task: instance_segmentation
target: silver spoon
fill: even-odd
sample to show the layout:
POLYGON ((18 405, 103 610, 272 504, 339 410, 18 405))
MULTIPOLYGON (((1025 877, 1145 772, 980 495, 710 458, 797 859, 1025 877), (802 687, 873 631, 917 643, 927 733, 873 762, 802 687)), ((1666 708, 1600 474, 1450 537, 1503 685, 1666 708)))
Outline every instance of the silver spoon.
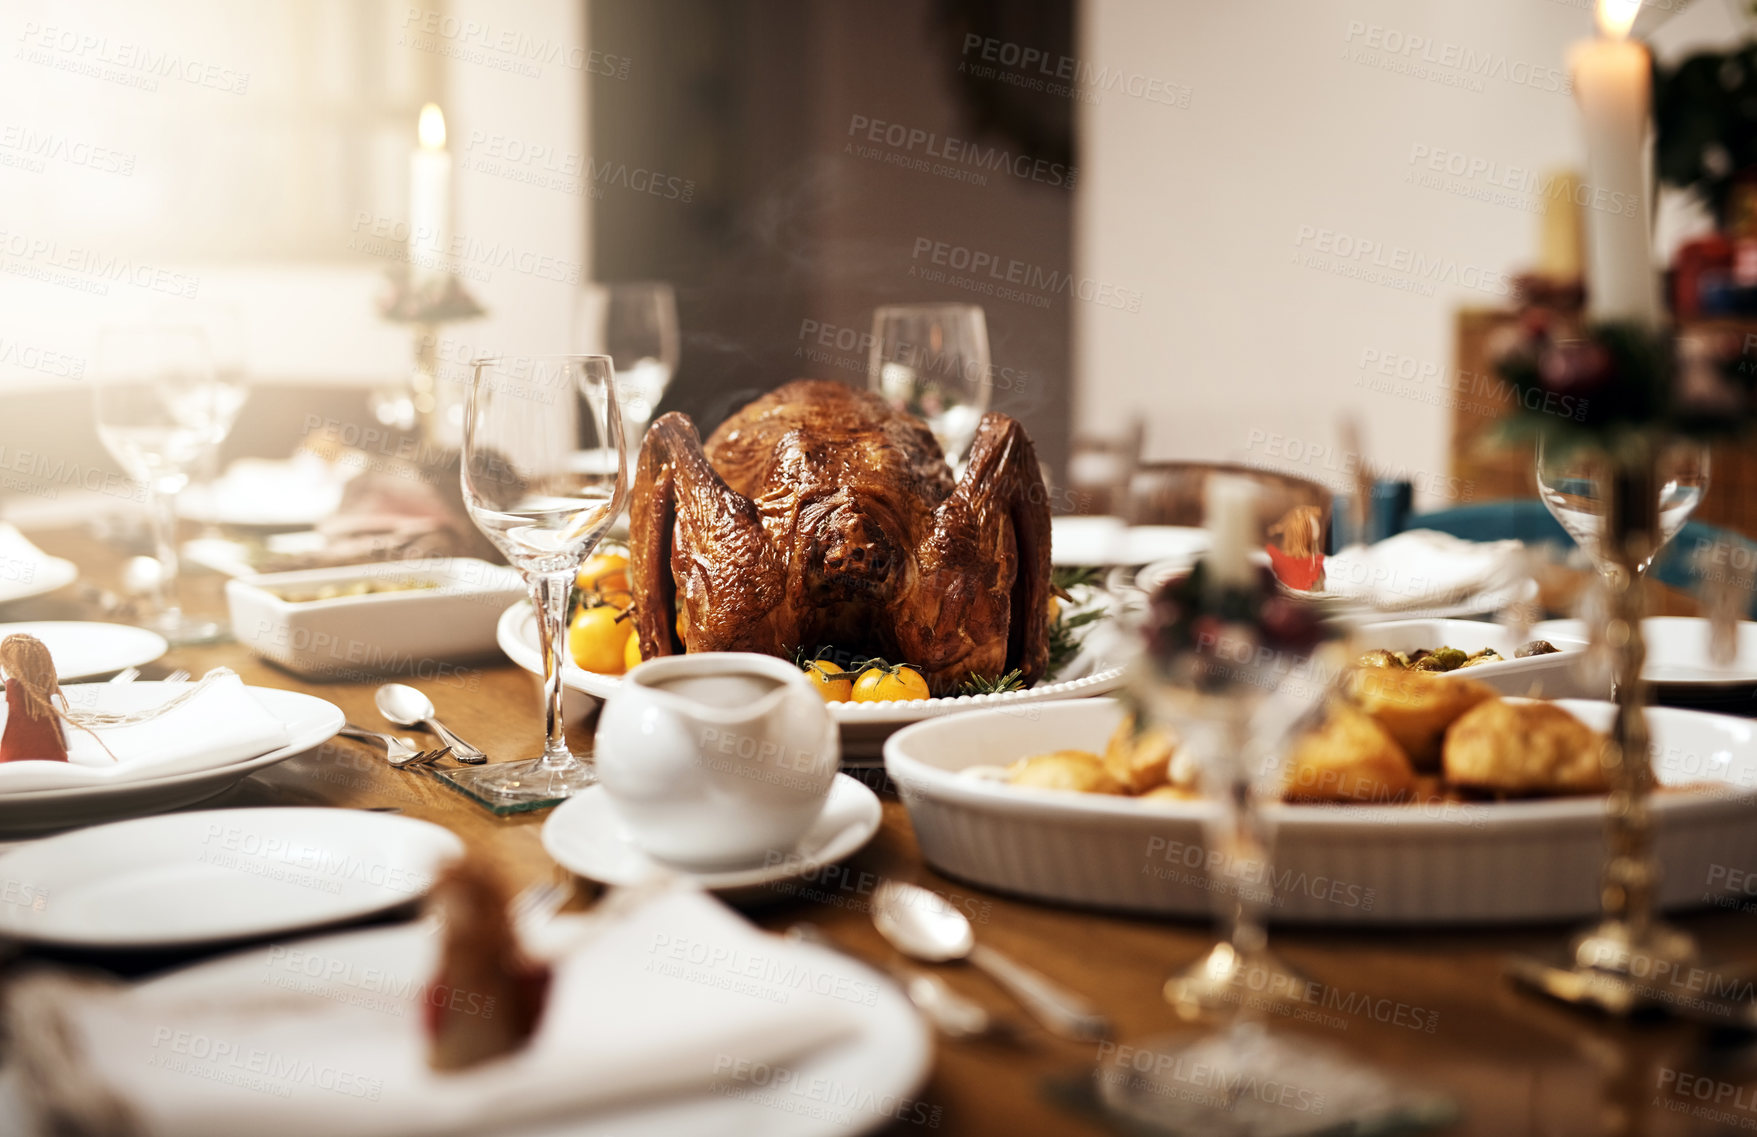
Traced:
POLYGON ((463 740, 437 720, 434 706, 427 696, 411 686, 391 683, 380 686, 375 693, 375 704, 382 715, 393 724, 406 727, 421 727, 429 731, 450 747, 454 758, 463 763, 478 764, 486 762, 486 753, 463 740))
POLYGON ((873 919, 876 927, 891 944, 906 955, 929 963, 967 959, 1007 989, 1045 1028, 1062 1037, 1080 1041, 1103 1039, 1110 1033, 1110 1024, 1092 1004, 1037 972, 988 947, 977 943, 969 920, 936 892, 910 884, 887 880, 874 894, 873 919))
MULTIPOLYGON (((962 1039, 982 1036, 996 1029, 990 1015, 982 1006, 954 991, 937 976, 907 965, 896 965, 890 969, 893 977, 909 999, 931 1023, 949 1038, 962 1039)), ((852 958, 858 958, 831 939, 817 926, 803 921, 790 926, 785 934, 788 939, 812 944, 840 952, 852 958)))

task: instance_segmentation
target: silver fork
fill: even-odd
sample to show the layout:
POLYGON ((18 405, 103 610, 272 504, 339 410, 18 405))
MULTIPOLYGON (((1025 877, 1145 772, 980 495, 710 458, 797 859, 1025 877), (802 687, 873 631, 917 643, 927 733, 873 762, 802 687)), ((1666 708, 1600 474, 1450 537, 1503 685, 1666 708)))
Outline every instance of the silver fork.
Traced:
POLYGON ((111 685, 120 686, 129 684, 139 679, 141 672, 139 668, 131 666, 121 670, 106 682, 111 685))
POLYGON ((380 742, 386 747, 386 759, 393 767, 400 768, 432 762, 449 752, 449 746, 427 751, 420 750, 407 740, 399 737, 375 731, 347 722, 338 733, 343 736, 369 742, 380 742))
POLYGON ((187 682, 192 678, 192 674, 189 670, 179 668, 166 675, 162 682, 173 683, 187 682))
POLYGON ((571 881, 567 883, 552 882, 534 884, 520 891, 508 904, 508 918, 515 928, 526 930, 546 924, 568 901, 574 892, 571 881))

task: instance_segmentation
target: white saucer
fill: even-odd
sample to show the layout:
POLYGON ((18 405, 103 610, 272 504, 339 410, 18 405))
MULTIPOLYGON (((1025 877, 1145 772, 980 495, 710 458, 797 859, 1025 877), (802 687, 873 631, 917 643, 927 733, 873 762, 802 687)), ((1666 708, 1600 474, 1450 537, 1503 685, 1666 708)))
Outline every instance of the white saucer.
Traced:
POLYGON ((365 811, 308 807, 279 807, 178 813, 97 826, 34 842, 0 857, 0 871, 16 900, 0 905, 0 935, 21 940, 90 948, 163 948, 260 937, 326 925, 400 907, 426 894, 440 868, 463 853, 463 843, 450 831, 420 820, 365 811))
POLYGON ((168 651, 167 640, 151 630, 122 624, 87 621, 39 621, 0 624, 0 640, 11 634, 28 634, 40 640, 47 647, 54 662, 58 678, 63 683, 103 676, 157 660, 168 651))
POLYGON ((838 773, 822 813, 791 852, 769 864, 719 871, 690 870, 658 861, 635 847, 601 784, 590 787, 555 809, 541 831, 544 848, 560 865, 581 876, 611 885, 630 886, 659 871, 671 871, 696 881, 702 888, 721 893, 761 888, 802 876, 854 854, 877 833, 883 812, 877 796, 859 780, 838 773))

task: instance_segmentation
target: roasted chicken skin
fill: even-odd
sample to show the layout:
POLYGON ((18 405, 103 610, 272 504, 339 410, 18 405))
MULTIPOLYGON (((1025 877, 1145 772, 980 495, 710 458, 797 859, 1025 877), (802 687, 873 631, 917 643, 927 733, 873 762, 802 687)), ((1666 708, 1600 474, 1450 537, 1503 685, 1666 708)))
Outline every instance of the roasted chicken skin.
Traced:
POLYGON ((703 445, 689 417, 670 412, 653 423, 642 446, 630 507, 631 580, 642 658, 696 651, 751 651, 786 657, 828 646, 918 666, 935 696, 952 693, 974 674, 992 680, 1017 667, 1028 683, 1042 677, 1047 663, 1050 580, 1050 511, 1033 446, 1020 424, 1007 415, 989 412, 980 422, 965 475, 956 486, 933 435, 920 420, 892 409, 877 395, 835 382, 799 379, 763 396, 725 421, 703 445))

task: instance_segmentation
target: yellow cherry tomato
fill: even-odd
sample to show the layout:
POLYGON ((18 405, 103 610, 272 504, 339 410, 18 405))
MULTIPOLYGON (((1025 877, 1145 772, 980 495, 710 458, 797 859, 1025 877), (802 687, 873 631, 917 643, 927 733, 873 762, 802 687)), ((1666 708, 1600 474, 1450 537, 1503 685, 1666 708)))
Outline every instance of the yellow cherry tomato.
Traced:
POLYGON ((618 553, 597 553, 583 562, 576 576, 577 587, 583 591, 604 594, 629 591, 628 558, 618 553))
POLYGON ((624 657, 624 671, 631 670, 643 661, 640 646, 640 637, 636 634, 631 634, 628 638, 625 648, 624 657))
POLYGON ((852 698, 854 702, 901 701, 930 698, 930 691, 923 677, 911 667, 903 666, 892 669, 874 666, 863 670, 853 684, 852 698))
POLYGON ((625 644, 633 632, 633 620, 617 620, 621 613, 613 607, 606 605, 585 607, 576 615, 569 629, 569 648, 575 662, 583 669, 603 674, 618 675, 625 670, 625 644))
POLYGON ((825 702, 845 702, 851 698, 854 680, 831 678, 844 673, 840 665, 828 660, 814 660, 804 665, 805 675, 825 702))

